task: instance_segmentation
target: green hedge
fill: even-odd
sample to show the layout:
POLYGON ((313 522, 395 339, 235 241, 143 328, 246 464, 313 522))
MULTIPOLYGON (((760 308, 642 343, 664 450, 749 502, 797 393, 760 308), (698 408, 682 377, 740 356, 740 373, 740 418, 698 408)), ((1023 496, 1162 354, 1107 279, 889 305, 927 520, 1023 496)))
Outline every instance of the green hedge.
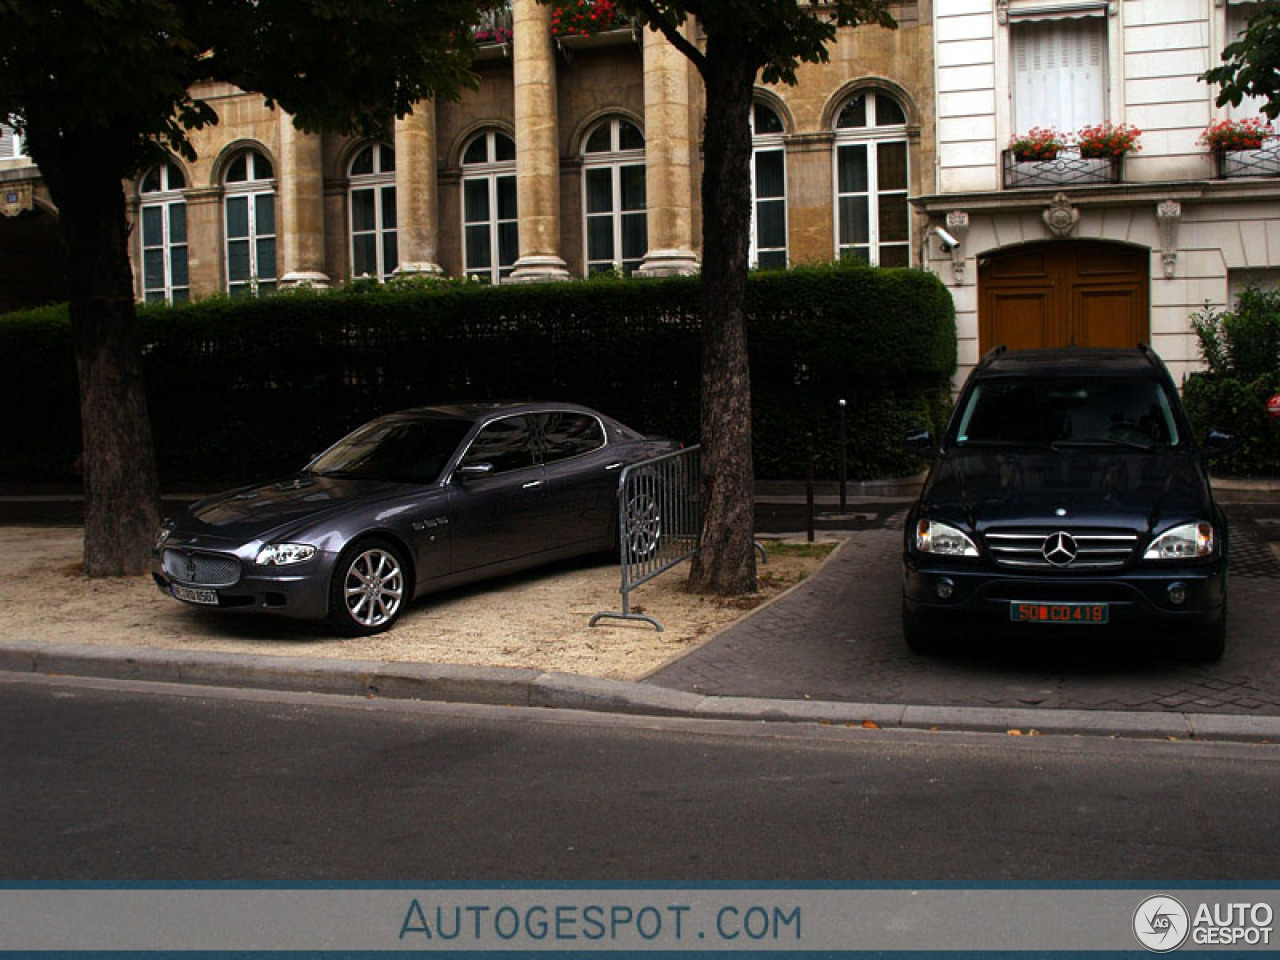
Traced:
POLYGON ((1235 311, 1220 312, 1208 307, 1191 318, 1207 370, 1190 375, 1184 386, 1184 399, 1189 415, 1202 438, 1211 428, 1234 434, 1240 445, 1213 462, 1214 472, 1232 476, 1280 476, 1280 421, 1271 419, 1266 412, 1267 398, 1280 392, 1280 290, 1265 291, 1253 286, 1243 292, 1235 311))
MULTIPOLYGON (((350 428, 379 413, 416 405, 462 400, 560 399, 596 407, 639 429, 697 441, 699 366, 698 277, 657 281, 599 280, 528 286, 437 285, 369 291, 301 292, 255 300, 214 299, 172 308, 141 307, 139 324, 161 477, 167 482, 222 482, 288 473, 350 428)), ((899 450, 899 439, 912 427, 940 423, 956 364, 954 310, 950 296, 936 278, 918 271, 842 266, 753 274, 748 289, 757 476, 769 479, 802 479, 806 433, 814 434, 818 477, 836 476, 838 399, 848 400, 850 477, 858 479, 910 472, 918 466, 899 450)), ((16 439, 0 452, 0 474, 11 480, 71 480, 79 444, 75 381, 65 310, 54 309, 0 317, 4 435, 16 439)))

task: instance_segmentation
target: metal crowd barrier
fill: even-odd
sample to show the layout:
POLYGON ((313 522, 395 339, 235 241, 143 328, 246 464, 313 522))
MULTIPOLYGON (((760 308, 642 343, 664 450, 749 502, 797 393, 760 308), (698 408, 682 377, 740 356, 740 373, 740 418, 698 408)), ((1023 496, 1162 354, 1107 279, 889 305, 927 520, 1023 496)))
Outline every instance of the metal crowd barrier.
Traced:
POLYGON ((621 612, 601 611, 591 618, 589 625, 593 627, 604 618, 647 622, 661 632, 664 626, 654 617, 632 612, 630 606, 631 591, 692 556, 697 551, 702 523, 699 493, 701 470, 699 445, 627 466, 619 478, 619 536, 621 567, 621 612))

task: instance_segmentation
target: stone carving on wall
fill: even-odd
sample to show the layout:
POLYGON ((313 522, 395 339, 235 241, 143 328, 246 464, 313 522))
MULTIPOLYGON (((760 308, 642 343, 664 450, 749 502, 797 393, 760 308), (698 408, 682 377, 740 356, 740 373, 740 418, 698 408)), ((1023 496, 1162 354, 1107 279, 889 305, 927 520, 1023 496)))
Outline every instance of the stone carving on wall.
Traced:
POLYGON ((1163 276, 1167 279, 1172 279, 1176 272, 1178 233, 1182 215, 1182 207, 1178 201, 1168 199, 1158 204, 1156 213, 1160 242, 1163 276))
POLYGON ((1065 193, 1058 192, 1054 197, 1042 216, 1047 227, 1053 235, 1062 238, 1071 236, 1079 222, 1080 214, 1078 209, 1073 206, 1065 193))

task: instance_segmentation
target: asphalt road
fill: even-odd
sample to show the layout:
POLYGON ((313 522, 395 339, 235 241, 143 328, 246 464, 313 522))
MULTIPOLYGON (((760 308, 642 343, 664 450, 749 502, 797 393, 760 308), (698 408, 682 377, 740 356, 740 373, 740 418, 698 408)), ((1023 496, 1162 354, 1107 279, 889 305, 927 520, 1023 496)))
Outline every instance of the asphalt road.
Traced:
POLYGON ((1274 798, 1280 788, 1280 746, 899 732, 835 727, 625 718, 564 712, 472 707, 6 675, 0 689, 0 880, 613 880, 1058 881, 1081 880, 1273 880, 1280 853, 1274 798))

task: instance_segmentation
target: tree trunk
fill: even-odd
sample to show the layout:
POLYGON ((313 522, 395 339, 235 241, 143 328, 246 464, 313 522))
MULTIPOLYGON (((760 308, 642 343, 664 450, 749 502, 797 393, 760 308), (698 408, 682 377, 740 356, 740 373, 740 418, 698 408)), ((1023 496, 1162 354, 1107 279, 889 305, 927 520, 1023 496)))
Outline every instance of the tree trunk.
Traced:
POLYGON ((60 227, 67 253, 70 319, 78 372, 83 446, 81 458, 85 493, 84 570, 92 577, 134 575, 146 572, 159 519, 157 472, 142 369, 127 243, 128 231, 120 165, 110 162, 110 152, 80 139, 32 129, 32 151, 59 212, 60 227))
POLYGON ((754 538, 754 485, 751 443, 751 393, 744 309, 751 211, 750 192, 751 149, 749 119, 756 60, 745 52, 719 45, 709 37, 704 75, 707 103, 704 140, 705 153, 701 192, 703 213, 701 427, 703 450, 702 492, 704 519, 700 548, 693 561, 689 584, 698 591, 727 595, 750 593, 756 589, 754 538))

